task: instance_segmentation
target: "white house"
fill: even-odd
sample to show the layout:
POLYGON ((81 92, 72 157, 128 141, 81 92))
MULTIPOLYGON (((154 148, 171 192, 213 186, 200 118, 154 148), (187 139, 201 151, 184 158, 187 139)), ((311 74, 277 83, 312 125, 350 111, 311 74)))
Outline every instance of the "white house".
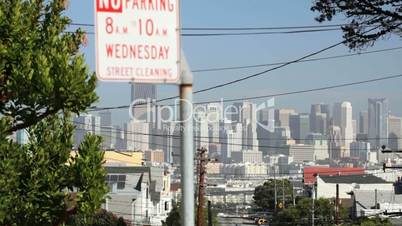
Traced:
POLYGON ((106 181, 110 189, 106 203, 103 206, 103 208, 136 224, 141 224, 162 225, 162 221, 166 219, 171 209, 171 201, 172 199, 170 191, 170 175, 168 171, 162 167, 147 166, 129 167, 117 167, 110 166, 106 167, 107 173, 106 181))
POLYGON ((350 197, 349 192, 358 190, 371 191, 376 191, 374 190, 383 191, 393 191, 393 184, 373 175, 367 174, 362 175, 351 175, 329 176, 322 176, 318 175, 316 179, 317 179, 317 198, 336 198, 336 184, 340 185, 339 186, 339 198, 344 199, 349 199, 350 197))

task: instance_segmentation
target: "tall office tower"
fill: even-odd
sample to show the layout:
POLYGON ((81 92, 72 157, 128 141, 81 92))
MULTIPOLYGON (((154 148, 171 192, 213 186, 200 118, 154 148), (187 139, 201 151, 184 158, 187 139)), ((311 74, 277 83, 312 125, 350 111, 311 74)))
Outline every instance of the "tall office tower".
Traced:
POLYGON ((401 150, 402 148, 402 123, 402 119, 401 117, 391 116, 390 114, 389 119, 389 135, 388 144, 390 149, 395 150, 401 150))
POLYGON ((230 162, 231 157, 231 153, 235 151, 241 151, 242 149, 242 133, 243 129, 242 127, 242 123, 232 123, 229 121, 225 122, 221 123, 222 128, 226 128, 222 130, 221 131, 220 140, 222 144, 220 160, 224 162, 230 162))
POLYGON ((368 111, 361 111, 359 114, 358 126, 358 130, 360 134, 368 134, 368 111))
POLYGON ((387 145, 388 133, 389 129, 388 120, 389 116, 388 101, 386 98, 369 98, 368 101, 368 136, 370 140, 371 147, 376 149, 383 145, 387 145))
POLYGON ((310 128, 311 132, 316 133, 322 133, 320 134, 325 135, 327 134, 327 130, 329 114, 329 109, 328 105, 324 104, 313 104, 312 106, 311 104, 310 119, 310 128))
POLYGON ((223 108, 222 103, 210 103, 206 105, 206 108, 207 112, 206 118, 208 125, 208 134, 210 138, 209 141, 211 144, 216 145, 219 141, 219 125, 220 123, 223 119, 223 108))
MULTIPOLYGON (((131 83, 131 103, 141 104, 142 103, 153 103, 154 99, 155 101, 157 97, 156 85, 152 84, 135 83, 131 83)), ((152 114, 151 109, 148 109, 146 104, 142 105, 133 107, 132 112, 133 119, 138 120, 145 120, 149 122, 151 117, 150 118, 150 114, 152 114)))
POLYGON ((357 132, 358 134, 357 127, 357 120, 352 120, 352 125, 353 131, 352 129, 353 133, 352 131, 353 136, 353 140, 356 140, 357 132))
POLYGON ((103 140, 102 144, 103 148, 108 149, 115 148, 116 142, 117 137, 116 136, 115 130, 112 125, 112 115, 110 111, 103 111, 98 113, 98 114, 100 118, 100 133, 103 139, 103 140))
POLYGON ((152 150, 158 149, 162 149, 164 153, 164 159, 166 163, 175 164, 180 163, 180 139, 177 138, 180 136, 180 131, 179 127, 180 125, 170 121, 165 121, 167 122, 162 122, 161 128, 157 128, 153 127, 151 128, 152 134, 158 134, 158 136, 150 136, 151 142, 150 146, 152 150))
POLYGON ((78 147, 85 136, 88 133, 96 135, 101 135, 100 117, 99 116, 95 116, 88 114, 82 114, 84 115, 77 116, 73 118, 73 123, 76 128, 75 130, 74 139, 74 147, 78 149, 78 147))
POLYGON ((365 142, 361 141, 355 141, 357 142, 352 142, 350 145, 350 157, 353 158, 363 161, 370 161, 370 143, 365 142))
POLYGON ((242 132, 243 144, 243 148, 246 149, 258 150, 257 129, 257 119, 256 104, 246 101, 241 103, 233 103, 231 111, 232 123, 242 123, 242 132))
POLYGON ((307 136, 310 131, 310 119, 309 114, 305 113, 299 113, 301 114, 296 114, 290 115, 289 123, 290 127, 291 137, 295 140, 297 144, 304 143, 307 136))
POLYGON ((126 148, 127 150, 136 151, 144 151, 149 150, 149 148, 150 136, 148 135, 150 132, 150 124, 146 122, 140 121, 130 120, 129 122, 125 124, 125 134, 126 148))
POLYGON ((342 145, 346 150, 346 152, 343 157, 347 157, 349 154, 350 147, 350 143, 353 142, 353 133, 352 112, 352 106, 350 102, 345 101, 341 103, 336 103, 334 104, 333 113, 333 119, 334 125, 339 127, 341 130, 342 141, 342 145))
POLYGON ((195 112, 194 115, 194 132, 195 140, 194 138, 196 148, 206 148, 208 151, 209 140, 207 116, 207 112, 195 112))
POLYGON ((320 133, 309 133, 307 137, 306 144, 311 145, 312 145, 314 152, 314 161, 318 160, 322 160, 329 159, 328 143, 327 139, 328 138, 320 133))
POLYGON ((101 127, 108 126, 112 126, 112 115, 111 111, 107 110, 108 111, 102 111, 98 113, 98 114, 100 118, 100 123, 101 127))
POLYGON ((341 153, 342 147, 341 149, 342 143, 342 138, 341 131, 340 127, 336 126, 334 126, 331 122, 329 127, 328 132, 329 137, 328 142, 329 158, 331 161, 340 159, 342 155, 341 153))
POLYGON ((125 149, 126 146, 124 137, 125 133, 124 129, 122 127, 118 126, 117 125, 115 129, 114 127, 114 133, 115 133, 114 137, 116 138, 115 144, 115 148, 119 150, 121 150, 125 149))
POLYGON ((296 111, 293 109, 275 109, 274 118, 275 122, 275 126, 278 127, 289 127, 289 121, 290 115, 295 114, 296 114, 296 111))

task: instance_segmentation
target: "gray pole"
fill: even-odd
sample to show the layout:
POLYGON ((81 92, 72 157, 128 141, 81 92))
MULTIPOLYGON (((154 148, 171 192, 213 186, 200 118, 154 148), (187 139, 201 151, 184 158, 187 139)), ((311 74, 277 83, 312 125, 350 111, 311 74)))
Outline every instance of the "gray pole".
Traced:
POLYGON ((285 209, 285 190, 284 183, 284 179, 282 179, 282 208, 285 209))
POLYGON ((316 225, 315 224, 315 184, 313 184, 312 195, 312 226, 316 225))
POLYGON ((276 175, 276 168, 274 164, 274 201, 275 206, 274 208, 276 214, 277 206, 277 190, 276 175))
POLYGON ((181 216, 181 221, 183 226, 194 226, 195 222, 194 213, 194 160, 193 133, 192 100, 192 74, 182 51, 181 64, 182 71, 181 73, 180 96, 180 117, 181 125, 180 123, 181 143, 181 187, 182 191, 181 216))

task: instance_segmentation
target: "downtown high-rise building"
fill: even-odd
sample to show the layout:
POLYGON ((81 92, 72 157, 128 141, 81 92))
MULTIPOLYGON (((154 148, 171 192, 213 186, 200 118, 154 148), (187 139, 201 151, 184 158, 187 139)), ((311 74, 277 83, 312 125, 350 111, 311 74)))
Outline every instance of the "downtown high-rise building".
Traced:
POLYGON ((366 134, 367 136, 368 132, 368 111, 362 111, 359 113, 358 126, 358 130, 360 134, 366 134))
POLYGON ((251 102, 246 101, 239 103, 233 103, 231 110, 232 110, 231 115, 231 123, 242 123, 242 139, 243 149, 258 150, 257 127, 257 113, 256 104, 251 102))
POLYGON ((329 121, 330 114, 329 113, 329 105, 325 104, 313 104, 312 106, 311 104, 310 119, 310 128, 311 132, 315 133, 319 133, 323 135, 327 135, 327 129, 329 121))
POLYGON ((345 101, 340 103, 335 103, 333 109, 333 122, 334 126, 336 126, 340 128, 341 132, 341 138, 342 136, 341 143, 344 148, 345 148, 346 152, 344 156, 342 157, 349 157, 350 143, 353 142, 354 137, 353 130, 352 110, 352 106, 350 102, 345 101))
POLYGON ((88 114, 84 114, 79 116, 75 116, 73 119, 73 123, 76 129, 75 128, 74 141, 74 147, 77 149, 81 142, 84 138, 87 133, 95 135, 101 135, 101 120, 99 116, 92 115, 88 114))
POLYGON ((156 86, 155 84, 133 83, 131 85, 131 104, 133 104, 132 113, 132 119, 137 120, 144 121, 148 121, 148 122, 152 120, 151 115, 151 110, 153 109, 148 108, 146 103, 150 103, 151 104, 155 101, 157 97, 157 93, 156 86), (134 106, 137 105, 140 104, 139 106, 134 106))
POLYGON ((388 145, 391 150, 401 150, 402 148, 402 117, 399 117, 390 115, 389 118, 389 132, 388 145))
POLYGON ((221 127, 226 129, 221 131, 220 138, 220 140, 222 144, 221 151, 220 160, 224 162, 231 162, 232 152, 240 151, 243 149, 242 146, 242 140, 243 132, 242 123, 239 123, 227 121, 221 123, 221 127))
POLYGON ((295 114, 296 114, 296 111, 293 109, 275 109, 274 113, 275 127, 289 127, 289 121, 290 115, 295 114))
POLYGON ((389 115, 388 100, 385 98, 369 98, 368 101, 368 137, 371 144, 371 148, 378 148, 388 143, 389 121, 388 122, 389 115))
POLYGON ((107 110, 108 111, 102 111, 98 113, 98 114, 100 118, 100 133, 103 139, 102 143, 102 147, 105 149, 111 149, 116 148, 117 137, 118 135, 116 130, 112 125, 112 115, 111 111, 107 110))
POLYGON ((291 136, 298 144, 303 143, 304 143, 306 138, 310 131, 310 118, 309 114, 305 113, 299 113, 301 114, 296 114, 290 115, 289 123, 291 136))
POLYGON ((132 151, 145 151, 150 149, 150 123, 143 121, 130 120, 129 122, 125 124, 125 134, 124 138, 125 138, 126 149, 132 151))

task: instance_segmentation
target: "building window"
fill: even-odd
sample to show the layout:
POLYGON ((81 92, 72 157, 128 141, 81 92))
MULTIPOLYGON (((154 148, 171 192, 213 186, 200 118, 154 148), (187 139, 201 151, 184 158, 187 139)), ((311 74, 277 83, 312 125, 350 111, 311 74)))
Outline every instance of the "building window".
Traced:
POLYGON ((164 206, 164 210, 167 211, 169 210, 169 203, 166 201, 165 200, 164 206))
POLYGON ((106 180, 107 183, 109 188, 112 190, 113 186, 113 184, 117 184, 117 189, 119 190, 123 190, 125 188, 126 176, 127 175, 107 175, 106 180))
POLYGON ((149 191, 147 187, 146 192, 146 199, 149 199, 149 191))

